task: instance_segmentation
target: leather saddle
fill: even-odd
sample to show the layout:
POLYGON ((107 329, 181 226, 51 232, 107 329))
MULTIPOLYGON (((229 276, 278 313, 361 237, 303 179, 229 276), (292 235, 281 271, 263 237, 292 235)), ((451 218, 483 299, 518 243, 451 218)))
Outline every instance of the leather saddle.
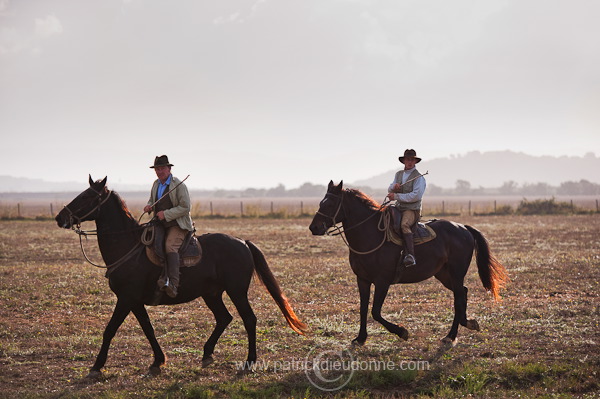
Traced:
MULTIPOLYGON (((419 245, 430 241, 436 238, 436 233, 428 224, 434 220, 430 220, 424 223, 418 222, 413 225, 411 229, 413 233, 414 245, 419 245)), ((403 246, 403 242, 402 237, 399 236, 394 229, 393 224, 394 223, 390 223, 388 227, 387 236, 389 241, 391 241, 399 246, 403 246)), ((388 210, 390 212, 400 212, 393 207, 389 207, 388 210)), ((394 217, 391 214, 390 217, 394 217)))
MULTIPOLYGON (((142 241, 146 246, 146 253, 149 259, 157 266, 163 267, 166 261, 165 244, 165 238, 166 232, 164 227, 161 223, 157 222, 147 226, 142 235, 142 241)), ((178 252, 180 257, 180 267, 190 267, 200 262, 202 255, 202 248, 195 234, 195 230, 187 233, 181 246, 178 252)))

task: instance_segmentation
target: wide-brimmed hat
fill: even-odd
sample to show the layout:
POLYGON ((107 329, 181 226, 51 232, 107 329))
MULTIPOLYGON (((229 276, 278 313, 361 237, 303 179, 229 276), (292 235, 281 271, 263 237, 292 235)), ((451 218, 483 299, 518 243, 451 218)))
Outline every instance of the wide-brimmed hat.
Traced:
POLYGON ((168 157, 166 155, 162 155, 160 156, 156 156, 154 161, 154 165, 149 167, 151 168, 155 168, 161 166, 167 166, 171 167, 174 166, 173 164, 169 163, 168 157))
POLYGON ((421 158, 417 157, 416 152, 414 149, 406 149, 404 153, 404 156, 399 157, 399 161, 402 163, 404 163, 405 156, 406 157, 412 157, 416 159, 416 163, 419 163, 421 160, 421 158))

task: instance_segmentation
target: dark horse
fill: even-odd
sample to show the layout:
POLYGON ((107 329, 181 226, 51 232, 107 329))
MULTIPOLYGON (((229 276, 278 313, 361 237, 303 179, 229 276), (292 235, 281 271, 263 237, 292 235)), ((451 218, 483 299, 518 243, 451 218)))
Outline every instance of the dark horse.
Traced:
MULTIPOLYGON (((56 216, 58 227, 71 228, 87 220, 96 220, 99 249, 106 264, 110 288, 117 295, 117 302, 111 318, 105 329, 101 348, 89 376, 98 378, 106 361, 111 340, 129 313, 133 312, 151 345, 154 355, 154 360, 150 367, 150 375, 160 374, 160 368, 165 362, 165 356, 158 342, 145 305, 153 304, 157 280, 162 270, 150 262, 140 242, 143 228, 131 215, 124 202, 117 194, 106 187, 106 179, 94 182, 90 176, 89 181, 90 187, 81 193, 56 216)), ((223 292, 227 293, 242 318, 248 337, 248 355, 245 367, 250 368, 256 360, 256 317, 249 303, 247 294, 252 275, 256 273, 278 305, 291 328, 302 335, 308 327, 298 319, 279 286, 262 253, 253 243, 223 234, 206 234, 198 237, 204 252, 200 263, 190 267, 182 267, 179 293, 176 299, 163 295, 158 304, 169 305, 184 303, 202 297, 216 318, 216 326, 204 346, 202 365, 206 366, 213 362, 212 354, 217 341, 232 319, 222 299, 223 292)))
MULTIPOLYGON (((350 251, 350 265, 356 275, 360 297, 360 330, 353 343, 363 345, 368 337, 366 327, 371 285, 375 285, 372 313, 373 318, 380 323, 389 331, 406 340, 409 332, 403 327, 389 322, 382 317, 381 309, 391 284, 395 278, 397 262, 400 256, 401 247, 385 239, 385 232, 379 229, 385 210, 373 200, 358 190, 342 188, 342 182, 337 186, 330 182, 325 196, 310 226, 311 232, 315 235, 323 235, 334 225, 341 222, 350 251)), ((428 224, 437 234, 435 239, 415 247, 417 265, 404 270, 398 282, 405 284, 421 282, 433 276, 454 293, 454 308, 455 314, 452 326, 443 342, 452 343, 456 341, 459 324, 469 329, 480 330, 476 320, 468 320, 466 314, 468 289, 462 285, 475 250, 479 276, 486 290, 490 291, 495 299, 499 299, 499 292, 509 280, 504 267, 492 256, 487 241, 479 231, 469 226, 443 220, 435 220, 428 224)))

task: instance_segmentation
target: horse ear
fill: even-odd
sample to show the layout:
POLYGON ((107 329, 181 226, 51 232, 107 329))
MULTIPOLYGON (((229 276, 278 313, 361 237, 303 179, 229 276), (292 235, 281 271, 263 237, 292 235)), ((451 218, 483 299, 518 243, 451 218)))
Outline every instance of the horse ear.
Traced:
POLYGON ((331 189, 334 185, 333 181, 331 179, 328 185, 328 189, 331 189))
POLYGON ((343 184, 343 180, 341 180, 338 186, 340 189, 342 188, 343 184))
POLYGON ((91 176, 91 174, 89 174, 89 182, 90 186, 92 186, 94 182, 91 176))
POLYGON ((102 189, 106 184, 107 180, 107 176, 105 176, 105 178, 100 182, 101 184, 102 189))

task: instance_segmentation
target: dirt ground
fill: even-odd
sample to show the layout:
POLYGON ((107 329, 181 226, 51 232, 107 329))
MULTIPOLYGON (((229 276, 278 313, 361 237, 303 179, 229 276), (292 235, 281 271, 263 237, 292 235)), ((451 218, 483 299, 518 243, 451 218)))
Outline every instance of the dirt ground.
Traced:
MULTIPOLYGON (((204 397, 517 397, 597 397, 600 378, 599 282, 600 278, 600 216, 500 216, 460 217, 453 220, 478 228, 488 239, 495 255, 506 267, 512 281, 498 304, 483 289, 473 263, 465 281, 469 291, 468 317, 477 319, 482 329, 478 332, 460 328, 458 344, 449 348, 439 343, 448 332, 452 319, 452 294, 434 279, 418 284, 393 286, 383 308, 384 317, 409 329, 409 341, 402 341, 369 318, 369 339, 364 347, 350 347, 350 341, 358 335, 358 294, 354 277, 348 263, 348 250, 339 237, 313 237, 307 229, 311 219, 203 219, 195 221, 201 232, 224 232, 252 241, 264 251, 274 273, 298 315, 311 326, 312 334, 303 338, 289 329, 272 299, 256 278, 248 295, 258 319, 258 355, 261 362, 252 374, 238 373, 235 362, 246 360, 246 336, 242 323, 230 302, 225 301, 235 318, 218 343, 213 366, 201 368, 202 347, 214 325, 214 318, 201 300, 178 306, 148 308, 159 340, 169 359, 160 377, 144 377, 153 355, 136 319, 130 314, 113 341, 102 379, 85 379, 101 344, 102 333, 116 302, 102 271, 84 262, 77 236, 72 231, 59 229, 53 221, 0 221, 0 397, 109 397, 197 398, 204 397), (300 362, 316 349, 322 351, 339 347, 364 364, 386 362, 396 368, 383 370, 357 369, 342 388, 325 391, 315 386, 300 362), (429 367, 417 370, 397 369, 400 364, 416 364, 420 361, 429 367)), ((83 243, 92 260, 101 261, 94 239, 83 243)))

